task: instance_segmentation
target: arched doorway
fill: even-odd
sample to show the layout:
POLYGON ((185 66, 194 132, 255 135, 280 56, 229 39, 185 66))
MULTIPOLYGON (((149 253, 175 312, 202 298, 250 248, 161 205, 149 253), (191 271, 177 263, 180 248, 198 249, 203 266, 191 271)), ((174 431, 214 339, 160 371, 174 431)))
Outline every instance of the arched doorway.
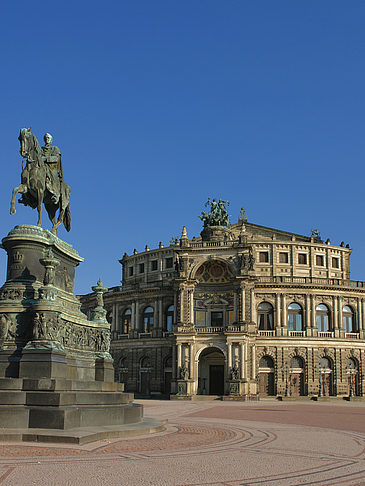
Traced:
POLYGON ((333 395, 333 382, 332 363, 330 359, 326 357, 321 357, 319 365, 319 369, 320 377, 319 375, 320 385, 319 396, 329 396, 333 395))
POLYGON ((259 366, 259 396, 271 396, 275 395, 275 384, 274 367, 274 363, 273 359, 269 356, 264 356, 260 359, 259 366))
POLYGON ((140 384, 139 391, 141 395, 150 395, 151 370, 151 363, 150 358, 147 356, 141 359, 140 364, 140 384))
POLYGON ((298 356, 294 356, 290 362, 290 397, 296 397, 304 395, 304 363, 302 358, 298 356))
POLYGON ((223 352, 217 348, 211 347, 210 348, 204 349, 200 355, 199 359, 198 384, 198 394, 207 395, 224 395, 224 374, 225 358, 223 352))
POLYGON ((348 393, 349 397, 355 396, 359 396, 359 390, 358 369, 358 365, 357 361, 353 358, 348 358, 346 364, 346 372, 348 384, 348 393))

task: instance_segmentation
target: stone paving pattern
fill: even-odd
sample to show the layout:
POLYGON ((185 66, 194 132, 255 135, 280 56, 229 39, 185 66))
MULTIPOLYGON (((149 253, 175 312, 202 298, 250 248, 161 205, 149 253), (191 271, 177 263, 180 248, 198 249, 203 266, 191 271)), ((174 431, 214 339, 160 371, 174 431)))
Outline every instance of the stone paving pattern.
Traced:
POLYGON ((145 407, 145 415, 156 418, 167 418, 169 422, 166 431, 132 439, 103 440, 82 446, 12 443, 1 443, 0 448, 0 486, 105 486, 146 486, 240 486, 263 485, 365 485, 365 406, 360 403, 325 402, 315 403, 263 401, 259 402, 181 401, 140 401, 145 407))

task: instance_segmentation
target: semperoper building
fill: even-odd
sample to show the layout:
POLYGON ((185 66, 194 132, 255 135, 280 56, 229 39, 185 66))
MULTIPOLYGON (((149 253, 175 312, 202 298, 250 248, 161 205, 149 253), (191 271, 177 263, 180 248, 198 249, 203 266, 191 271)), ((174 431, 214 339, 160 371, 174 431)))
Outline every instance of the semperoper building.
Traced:
MULTIPOLYGON (((364 369, 365 283, 350 280, 350 248, 343 243, 334 246, 328 239, 325 243, 315 231, 310 237, 249 223, 243 210, 237 223, 231 225, 228 218, 217 219, 215 211, 225 212, 224 201, 212 201, 210 214, 203 213, 204 228, 200 236, 190 239, 184 226, 180 239, 165 247, 161 243, 158 247, 122 257, 122 286, 113 287, 103 296, 112 328, 111 352, 114 358, 116 380, 125 383, 126 390, 140 396, 192 398, 197 395, 218 395, 234 399, 254 399, 269 396, 293 397, 306 396, 363 397, 365 393, 364 369)), ((95 305, 95 296, 90 294, 82 297, 84 313, 95 305)))

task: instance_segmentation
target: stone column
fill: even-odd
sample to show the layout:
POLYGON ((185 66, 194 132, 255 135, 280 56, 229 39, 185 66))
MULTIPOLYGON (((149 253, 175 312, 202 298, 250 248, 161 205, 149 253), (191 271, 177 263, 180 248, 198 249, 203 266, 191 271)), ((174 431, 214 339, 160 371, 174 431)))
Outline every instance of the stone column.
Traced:
POLYGON ((228 372, 232 366, 232 344, 233 343, 229 342, 227 344, 228 349, 227 364, 228 372))
POLYGON ((119 305, 117 302, 115 305, 115 311, 116 315, 115 326, 116 326, 115 330, 119 333, 121 332, 121 326, 119 312, 119 305))
POLYGON ((134 330, 136 329, 136 317, 135 306, 136 308, 135 302, 133 302, 131 308, 131 329, 134 330))
POLYGON ((311 304, 311 327, 317 330, 316 323, 316 309, 315 296, 313 295, 310 296, 311 304))
POLYGON ((178 371, 181 368, 182 364, 182 347, 181 343, 178 343, 177 346, 177 365, 178 371))
POLYGON ((336 329, 334 330, 339 329, 338 312, 338 306, 337 297, 335 296, 334 295, 332 299, 333 305, 333 313, 332 317, 333 321, 333 328, 336 329))
POLYGON ((189 348, 189 373, 190 379, 193 379, 194 377, 194 361, 193 356, 194 354, 193 343, 190 343, 189 348))
POLYGON ((245 378, 247 377, 245 371, 245 350, 244 343, 241 343, 240 348, 241 354, 240 352, 241 364, 241 379, 245 378))
POLYGON ((251 296, 251 321, 255 322, 255 323, 257 322, 256 311, 256 303, 255 299, 254 288, 252 288, 250 292, 251 296))
POLYGON ((163 310, 162 299, 159 299, 159 318, 158 327, 161 329, 163 329, 163 310))
POLYGON ((362 302, 361 298, 357 298, 357 308, 356 323, 355 321, 356 328, 360 335, 359 337, 362 338, 363 333, 362 332, 362 324, 363 326, 362 319, 362 302))
POLYGON ((177 374, 176 365, 177 367, 176 354, 176 346, 177 345, 173 344, 172 351, 172 380, 176 380, 177 374))
POLYGON ((281 326, 281 315, 280 300, 280 296, 281 295, 277 294, 275 296, 275 310, 276 318, 274 323, 274 327, 276 332, 277 335, 278 333, 278 328, 282 327, 281 326))
POLYGON ((234 321, 237 322, 239 321, 238 313, 239 315, 238 308, 238 298, 237 293, 238 292, 234 291, 234 321))
POLYGON ((256 346, 254 343, 251 348, 251 354, 252 362, 251 366, 252 372, 252 378, 253 380, 256 379, 256 346))
POLYGON ((338 323, 339 333, 340 337, 344 337, 343 320, 343 314, 342 310, 343 306, 343 301, 341 296, 339 296, 338 299, 338 323))
POLYGON ((365 301, 363 298, 362 300, 362 329, 365 334, 365 301))
POLYGON ((282 299, 282 335, 284 335, 284 336, 288 335, 288 331, 287 314, 287 310, 286 295, 284 294, 281 295, 282 299))
POLYGON ((309 302, 309 298, 307 294, 305 296, 305 300, 304 319, 304 329, 305 331, 307 336, 312 336, 312 330, 310 325, 310 321, 309 317, 310 313, 309 302))
POLYGON ((136 301, 135 306, 135 329, 138 331, 140 331, 139 314, 139 303, 140 302, 136 301))
POLYGON ((247 367, 248 363, 247 364, 248 356, 248 345, 247 341, 245 341, 244 346, 244 354, 245 358, 244 363, 244 375, 247 379, 248 377, 248 371, 247 367))
POLYGON ((245 287, 241 287, 240 296, 240 304, 241 320, 244 321, 246 320, 246 316, 245 314, 246 310, 245 301, 245 287))
POLYGON ((117 318, 116 307, 116 303, 113 303, 112 310, 112 326, 111 330, 114 331, 117 329, 117 318))
POLYGON ((176 324, 177 320, 177 299, 178 301, 176 292, 175 290, 174 297, 174 309, 173 324, 176 324))

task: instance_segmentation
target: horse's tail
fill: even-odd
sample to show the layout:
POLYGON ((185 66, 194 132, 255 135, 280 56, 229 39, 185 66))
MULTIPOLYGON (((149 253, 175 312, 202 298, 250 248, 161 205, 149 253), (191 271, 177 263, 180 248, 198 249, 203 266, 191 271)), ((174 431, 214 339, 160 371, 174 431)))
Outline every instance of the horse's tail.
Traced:
POLYGON ((71 228, 71 216, 70 205, 70 201, 65 210, 64 219, 63 221, 66 231, 69 232, 71 228))

